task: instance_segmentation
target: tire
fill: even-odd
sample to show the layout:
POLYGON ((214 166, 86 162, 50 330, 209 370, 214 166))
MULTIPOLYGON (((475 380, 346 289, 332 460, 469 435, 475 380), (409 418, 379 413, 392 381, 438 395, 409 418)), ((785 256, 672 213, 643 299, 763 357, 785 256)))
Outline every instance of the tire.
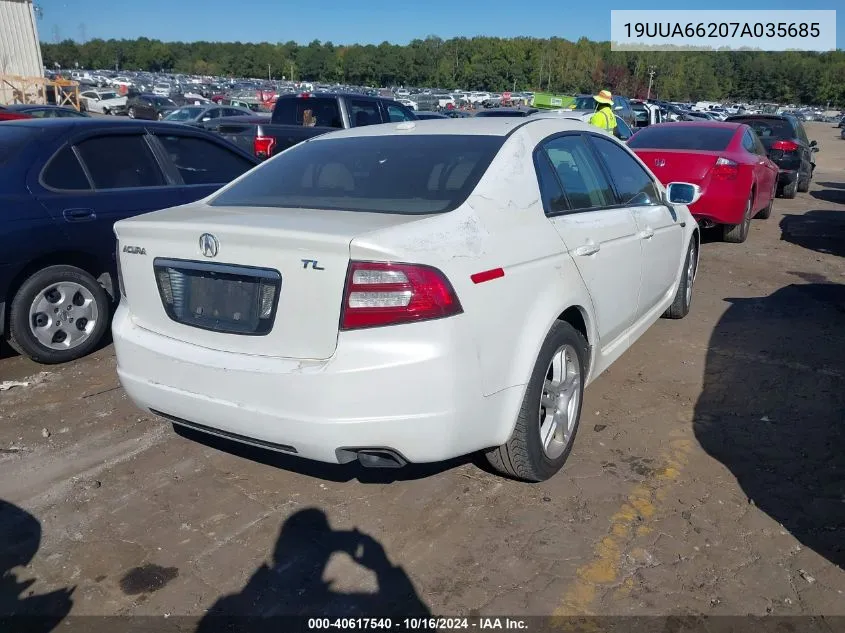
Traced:
POLYGON ((18 352, 36 362, 47 364, 63 363, 85 356, 96 348, 108 328, 110 319, 110 301, 105 291, 91 275, 79 268, 65 265, 49 266, 33 274, 20 287, 11 303, 9 330, 9 343, 18 352), (48 342, 47 334, 53 333, 48 342))
POLYGON ((684 263, 684 267, 674 300, 668 309, 661 315, 665 318, 674 319, 682 319, 689 313, 692 299, 692 291, 697 269, 698 257, 698 243, 694 236, 690 242, 684 263))
POLYGON ((135 119, 135 111, 134 107, 130 107, 128 110, 128 114, 129 118, 134 119, 135 119))
POLYGON ((102 113, 104 116, 108 116, 110 114, 110 110, 107 108, 103 108, 102 113))
POLYGON ((739 224, 733 225, 723 225, 723 240, 728 243, 743 243, 746 241, 750 227, 752 214, 753 192, 746 205, 743 221, 739 224))
POLYGON ((796 197, 798 184, 797 180, 796 180, 783 187, 782 192, 782 196, 787 199, 793 199, 796 197))
POLYGON ((557 321, 545 339, 530 378, 511 438, 503 445, 486 452, 486 457, 491 466, 507 476, 531 482, 545 481, 554 475, 562 468, 572 449, 579 424, 582 404, 588 354, 588 345, 583 335, 566 322, 557 321), (558 406, 564 405, 567 413, 565 420, 559 420, 557 428, 560 433, 549 434, 548 449, 544 448, 541 433, 541 425, 547 428, 563 413, 554 413, 541 404, 541 399, 554 401, 558 406), (557 400, 547 392, 547 382, 559 389, 563 385, 557 400))
POLYGON ((799 180, 797 184, 797 192, 806 193, 809 191, 811 177, 809 176, 804 180, 799 180))
POLYGON ((769 204, 765 208, 761 210, 756 214, 755 219, 766 219, 770 218, 777 190, 777 186, 776 183, 773 189, 769 204))

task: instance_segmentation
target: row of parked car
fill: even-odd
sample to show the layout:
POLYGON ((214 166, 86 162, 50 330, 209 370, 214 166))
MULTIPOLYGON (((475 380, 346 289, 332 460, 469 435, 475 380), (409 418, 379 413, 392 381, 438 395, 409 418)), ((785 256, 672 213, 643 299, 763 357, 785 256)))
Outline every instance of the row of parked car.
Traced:
POLYGON ((641 129, 625 142, 585 123, 579 113, 514 111, 514 115, 426 121, 394 100, 354 94, 281 96, 271 117, 216 117, 215 126, 108 118, 32 118, 0 124, 0 329, 14 349, 41 363, 61 363, 83 356, 100 345, 112 326, 121 383, 137 405, 186 427, 325 462, 389 466, 442 460, 482 449, 499 471, 527 480, 545 480, 563 467, 577 432, 584 389, 661 316, 681 319, 690 311, 703 228, 719 224, 727 241, 744 242, 752 217, 769 217, 776 192, 789 196, 809 186, 816 143, 808 141, 799 121, 781 116, 738 117, 735 121, 660 124, 641 129))

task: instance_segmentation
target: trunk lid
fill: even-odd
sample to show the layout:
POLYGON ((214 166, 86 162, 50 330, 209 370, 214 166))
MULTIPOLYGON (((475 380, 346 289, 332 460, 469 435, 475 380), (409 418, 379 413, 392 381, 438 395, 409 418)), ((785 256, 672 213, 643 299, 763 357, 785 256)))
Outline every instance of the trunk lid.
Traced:
POLYGON ((134 322, 145 329, 211 349, 262 356, 307 359, 328 359, 336 349, 341 306, 352 239, 375 231, 419 220, 421 216, 301 209, 214 207, 198 203, 133 218, 117 224, 123 282, 134 322), (217 245, 216 257, 204 256, 201 235, 213 235, 217 245), (269 317, 261 320, 258 316, 270 303, 275 305, 269 317), (169 290, 159 290, 170 281, 169 290), (264 286, 275 286, 275 293, 264 286))
POLYGON ((672 182, 686 182, 702 185, 721 154, 717 152, 661 149, 648 150, 634 149, 635 153, 658 178, 664 186, 672 182))

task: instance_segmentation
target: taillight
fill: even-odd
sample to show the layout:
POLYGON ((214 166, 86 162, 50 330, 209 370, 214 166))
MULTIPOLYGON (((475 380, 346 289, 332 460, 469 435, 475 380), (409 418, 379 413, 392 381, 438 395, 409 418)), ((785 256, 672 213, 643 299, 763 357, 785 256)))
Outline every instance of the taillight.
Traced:
POLYGON ((712 176, 717 179, 724 180, 732 180, 737 178, 739 171, 739 167, 736 162, 720 156, 711 171, 712 176))
POLYGON ((799 149, 799 145, 792 141, 784 140, 774 142, 771 148, 774 150, 789 151, 796 151, 799 149))
POLYGON ((254 140, 254 153, 256 157, 264 159, 269 157, 272 155, 272 151, 276 143, 276 139, 272 137, 262 136, 256 136, 254 140))
POLYGON ((392 325, 442 318, 462 313, 462 307, 453 288, 443 273, 435 268, 422 265, 399 263, 353 261, 349 265, 342 305, 340 329, 345 330, 392 325))

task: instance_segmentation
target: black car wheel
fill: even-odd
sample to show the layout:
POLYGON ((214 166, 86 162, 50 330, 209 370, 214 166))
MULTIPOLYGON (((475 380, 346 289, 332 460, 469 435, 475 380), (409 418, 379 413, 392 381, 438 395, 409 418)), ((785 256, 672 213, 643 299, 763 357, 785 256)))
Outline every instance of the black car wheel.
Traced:
POLYGON ((797 179, 783 186, 781 193, 782 196, 787 199, 792 199, 796 197, 798 184, 798 180, 797 179))

